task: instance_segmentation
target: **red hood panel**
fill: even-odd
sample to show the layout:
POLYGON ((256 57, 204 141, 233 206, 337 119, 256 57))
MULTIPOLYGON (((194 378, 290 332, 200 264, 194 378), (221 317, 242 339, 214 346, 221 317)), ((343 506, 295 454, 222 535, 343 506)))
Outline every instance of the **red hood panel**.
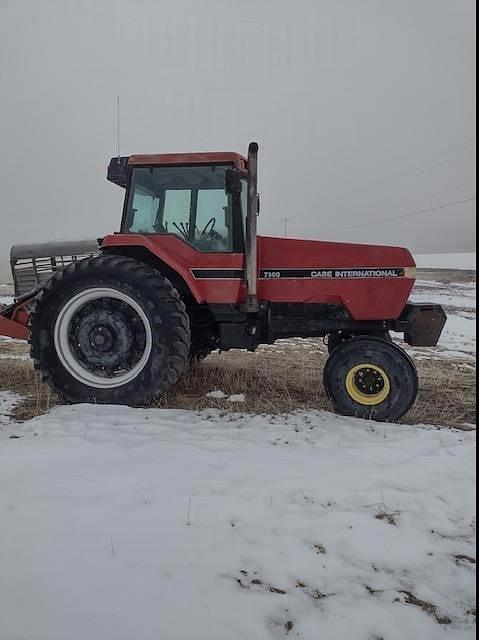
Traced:
POLYGON ((259 263, 262 269, 275 268, 342 268, 381 267, 414 267, 415 263, 411 254, 406 248, 317 241, 267 237, 260 236, 258 240, 259 263))
POLYGON ((373 320, 386 320, 398 318, 403 310, 415 281, 395 271, 402 268, 415 267, 415 262, 410 252, 404 248, 265 237, 258 237, 258 263, 261 277, 258 282, 258 295, 260 299, 275 302, 298 302, 339 304, 345 306, 354 319, 373 320), (382 269, 370 274, 365 269, 382 269), (348 269, 355 271, 348 273, 348 269))

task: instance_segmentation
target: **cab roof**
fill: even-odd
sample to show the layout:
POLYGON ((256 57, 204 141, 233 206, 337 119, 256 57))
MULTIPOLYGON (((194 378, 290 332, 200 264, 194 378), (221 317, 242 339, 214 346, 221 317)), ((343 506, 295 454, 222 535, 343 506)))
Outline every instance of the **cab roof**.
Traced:
POLYGON ((108 167, 107 180, 124 188, 127 186, 127 176, 129 167, 154 166, 175 166, 223 164, 232 165, 237 169, 243 173, 247 171, 247 159, 243 156, 237 153, 231 152, 207 152, 203 153, 186 153, 164 154, 136 154, 128 156, 118 157, 112 158, 108 167))
POLYGON ((204 153, 186 153, 164 154, 140 154, 130 155, 128 159, 128 165, 154 166, 163 165, 180 165, 203 164, 232 164, 241 171, 245 171, 247 166, 247 159, 239 154, 232 152, 208 152, 204 153))

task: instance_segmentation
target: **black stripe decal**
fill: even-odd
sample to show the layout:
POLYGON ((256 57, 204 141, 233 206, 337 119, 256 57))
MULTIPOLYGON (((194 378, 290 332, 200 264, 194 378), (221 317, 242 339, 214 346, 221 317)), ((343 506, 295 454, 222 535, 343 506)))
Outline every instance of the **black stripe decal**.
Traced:
POLYGON ((260 275, 260 279, 279 279, 283 278, 298 279, 350 279, 373 278, 399 278, 404 277, 406 271, 402 268, 353 268, 331 269, 320 268, 314 269, 273 269, 261 270, 260 275))
POLYGON ((197 279, 242 279, 244 276, 244 270, 240 269, 193 269, 192 272, 193 276, 197 279))
MULTIPOLYGON (((292 279, 353 279, 376 278, 401 278, 405 276, 405 268, 353 268, 331 269, 320 268, 312 269, 278 269, 273 268, 265 270, 260 270, 259 279, 283 279, 287 278, 292 279)), ((191 271, 195 279, 229 279, 233 280, 242 279, 246 276, 244 269, 192 269, 191 271)))

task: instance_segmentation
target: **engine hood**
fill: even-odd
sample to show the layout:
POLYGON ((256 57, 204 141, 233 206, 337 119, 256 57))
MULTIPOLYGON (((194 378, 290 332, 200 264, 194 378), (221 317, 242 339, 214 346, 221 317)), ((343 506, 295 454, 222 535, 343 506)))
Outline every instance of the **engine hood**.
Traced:
MULTIPOLYGON (((259 259, 262 269, 280 270, 285 269, 305 269, 318 271, 343 270, 350 271, 381 270, 385 269, 391 271, 390 277, 394 277, 393 270, 403 270, 408 269, 412 271, 416 265, 410 252, 407 248, 386 246, 331 242, 269 237, 262 236, 258 238, 259 259)), ((356 277, 362 277, 360 273, 356 277)))
POLYGON ((403 311, 413 286, 416 275, 415 262, 410 252, 406 248, 265 237, 258 237, 258 259, 259 267, 258 294, 260 299, 275 302, 292 302, 330 304, 344 306, 353 318, 367 320, 397 319, 403 311))

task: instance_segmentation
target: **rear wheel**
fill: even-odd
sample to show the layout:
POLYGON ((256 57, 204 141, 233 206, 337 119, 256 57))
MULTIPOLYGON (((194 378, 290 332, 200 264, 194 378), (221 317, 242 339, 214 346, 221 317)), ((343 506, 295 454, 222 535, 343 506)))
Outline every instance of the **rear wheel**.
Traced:
POLYGON ((178 294, 169 281, 156 271, 130 258, 104 255, 80 261, 55 274, 47 284, 38 299, 31 315, 31 354, 36 366, 53 389, 70 402, 90 402, 120 404, 142 404, 159 394, 168 390, 176 383, 186 367, 190 345, 190 332, 188 316, 178 294))
POLYGON ((395 421, 404 415, 412 406, 416 398, 418 390, 418 379, 416 367, 406 352, 393 343, 380 338, 366 336, 351 339, 337 346, 330 356, 325 366, 324 377, 325 388, 328 396, 337 411, 342 414, 381 421, 395 421))

